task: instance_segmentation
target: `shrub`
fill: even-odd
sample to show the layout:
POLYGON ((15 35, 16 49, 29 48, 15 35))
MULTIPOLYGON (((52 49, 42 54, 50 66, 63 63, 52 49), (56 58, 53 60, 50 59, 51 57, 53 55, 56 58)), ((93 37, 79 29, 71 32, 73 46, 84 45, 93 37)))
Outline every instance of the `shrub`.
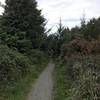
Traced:
POLYGON ((37 49, 32 49, 28 51, 26 52, 28 53, 26 53, 29 58, 33 64, 40 64, 46 61, 47 58, 45 54, 43 54, 45 53, 37 49))
POLYGON ((30 50, 31 48, 32 50, 32 42, 31 41, 26 39, 21 39, 23 40, 17 40, 16 44, 16 48, 17 48, 19 52, 24 53, 30 50))
POLYGON ((92 57, 88 57, 84 59, 83 60, 81 66, 79 70, 79 81, 78 79, 79 84, 77 89, 78 93, 76 96, 77 96, 77 100, 79 98, 81 100, 85 99, 86 100, 99 100, 100 96, 100 91, 99 93, 100 89, 100 82, 99 78, 100 80, 100 74, 99 76, 100 72, 100 66, 99 68, 100 64, 100 56, 93 57, 91 56, 92 57))
POLYGON ((19 79, 21 77, 25 76, 29 71, 30 67, 30 63, 29 59, 25 56, 21 54, 16 51, 12 50, 6 46, 4 46, 0 45, 0 81, 6 81, 10 80, 8 81, 12 80, 11 81, 19 79))
POLYGON ((88 41, 84 39, 79 38, 81 37, 76 37, 76 38, 68 43, 65 43, 62 47, 62 53, 61 57, 64 58, 67 56, 67 57, 81 55, 79 54, 84 55, 99 54, 100 52, 100 38, 99 36, 97 40, 88 41))
POLYGON ((68 58, 67 63, 67 64, 65 68, 66 70, 66 79, 71 81, 71 85, 70 83, 71 88, 67 90, 69 94, 68 100, 99 100, 100 96, 100 91, 99 93, 100 89, 100 66, 99 68, 100 64, 100 56, 84 56, 83 58, 83 56, 77 59, 78 58, 70 58, 70 61, 68 58), (72 80, 73 78, 74 80, 74 81, 72 80), (72 76, 74 77, 71 77, 72 76))

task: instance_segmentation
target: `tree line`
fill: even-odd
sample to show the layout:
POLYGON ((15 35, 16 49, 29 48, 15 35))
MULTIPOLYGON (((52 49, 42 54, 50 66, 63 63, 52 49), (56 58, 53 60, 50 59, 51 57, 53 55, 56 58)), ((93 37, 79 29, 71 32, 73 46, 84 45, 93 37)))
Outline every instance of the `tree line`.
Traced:
MULTIPOLYGON (((58 57, 61 53, 61 51, 63 48, 64 46, 64 50, 66 45, 66 49, 70 47, 67 47, 67 43, 69 46, 69 44, 73 46, 73 50, 75 50, 74 46, 78 46, 76 48, 77 50, 75 51, 79 50, 80 53, 81 51, 81 49, 91 49, 95 48, 93 49, 99 49, 96 51, 99 51, 100 50, 99 48, 100 32, 100 17, 98 18, 93 18, 88 21, 85 21, 85 18, 82 18, 81 21, 81 26, 77 26, 73 27, 70 29, 68 27, 64 27, 60 19, 60 22, 59 22, 57 31, 55 33, 48 36, 48 41, 50 37, 51 42, 50 40, 49 44, 50 42, 49 47, 50 45, 52 50, 51 51, 56 55, 54 56, 58 55, 58 57), (87 45, 87 47, 83 47, 85 46, 87 45)), ((87 50, 87 54, 88 52, 90 50, 87 50)), ((92 50, 91 51, 92 53, 92 50)))

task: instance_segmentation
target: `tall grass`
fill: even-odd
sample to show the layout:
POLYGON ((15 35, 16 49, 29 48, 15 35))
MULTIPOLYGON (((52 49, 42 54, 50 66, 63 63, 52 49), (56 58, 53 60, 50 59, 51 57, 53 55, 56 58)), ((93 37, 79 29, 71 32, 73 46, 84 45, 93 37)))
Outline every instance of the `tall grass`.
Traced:
POLYGON ((89 56, 81 56, 77 58, 78 57, 75 57, 67 59, 65 63, 59 64, 59 67, 56 67, 55 72, 55 76, 54 74, 55 79, 54 96, 55 97, 54 100, 84 100, 99 100, 100 98, 100 56, 98 55, 93 55, 89 56), (58 74, 58 70, 60 71, 58 74), (63 94, 65 95, 62 95, 63 94))

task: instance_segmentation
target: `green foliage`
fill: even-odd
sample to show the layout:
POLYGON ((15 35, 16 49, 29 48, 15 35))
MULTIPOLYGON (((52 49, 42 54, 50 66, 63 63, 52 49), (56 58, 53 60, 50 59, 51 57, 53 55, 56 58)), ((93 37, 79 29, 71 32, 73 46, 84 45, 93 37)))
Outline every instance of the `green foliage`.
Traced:
POLYGON ((53 56, 54 53, 55 55, 55 57, 57 53, 54 52, 58 52, 57 48, 58 44, 57 42, 59 42, 57 40, 57 36, 54 34, 52 34, 50 35, 45 39, 45 44, 44 42, 43 48, 45 48, 45 53, 49 55, 49 56, 53 56))
POLYGON ((30 70, 30 63, 29 59, 25 56, 24 56, 21 54, 15 51, 10 49, 6 46, 0 46, 0 80, 3 81, 11 81, 18 80, 20 78, 25 76, 30 70))
MULTIPOLYGON (((24 33, 22 36, 22 34, 17 37, 23 38, 23 35, 24 35, 24 38, 25 38, 31 41, 34 48, 36 48, 40 46, 41 41, 38 40, 41 40, 43 38, 45 29, 44 26, 45 28, 45 20, 43 16, 41 14, 41 10, 37 9, 37 2, 34 0, 27 0, 29 1, 23 0, 6 0, 5 10, 2 16, 1 25, 1 29, 2 29, 1 33, 8 33, 6 34, 11 36, 12 39, 14 35, 14 39, 16 35, 21 32, 25 32, 26 33, 25 36, 24 33)), ((13 42, 13 39, 9 40, 9 41, 13 42)), ((12 42, 11 44, 13 45, 12 42)))
POLYGON ((100 34, 100 26, 99 28, 100 24, 100 18, 94 18, 90 20, 87 22, 86 22, 85 18, 82 18, 81 21, 81 27, 76 26, 71 29, 70 32, 71 34, 72 32, 75 36, 75 34, 79 35, 83 38, 87 39, 88 40, 93 40, 97 39, 100 34))
POLYGON ((59 63, 57 63, 56 62, 55 67, 53 75, 54 77, 53 78, 54 82, 53 95, 53 97, 54 95, 53 100, 65 100, 66 96, 67 98, 67 93, 66 88, 68 84, 68 82, 66 85, 65 74, 66 73, 64 67, 61 67, 59 63))
MULTIPOLYGON (((93 55, 89 56, 85 56, 71 57, 68 58, 65 63, 62 63, 59 68, 55 70, 61 69, 59 70, 60 72, 59 74, 61 75, 55 76, 56 77, 55 90, 57 93, 56 92, 55 97, 62 97, 63 99, 64 100, 99 100, 100 95, 99 90, 100 92, 100 85, 99 87, 100 81, 100 74, 99 76, 100 72, 100 55, 93 55), (63 90, 63 94, 65 95, 62 95, 62 91, 58 88, 60 88, 60 85, 56 85, 59 84, 59 83, 61 84, 61 80, 64 82, 62 86, 63 90), (60 80, 58 84, 58 81, 57 80, 60 80), (62 77, 62 80, 61 77, 59 76, 63 76, 62 77), (58 94, 59 92, 59 96, 58 94)), ((56 98, 53 100, 57 100, 56 98)))
POLYGON ((86 27, 85 31, 84 32, 84 36, 85 38, 90 40, 95 39, 97 39, 100 34, 100 26, 99 28, 100 24, 100 18, 96 19, 94 18, 92 19, 87 23, 85 27, 86 27))
POLYGON ((74 100, 79 100, 77 99, 81 100, 85 100, 83 99, 88 100, 99 100, 100 95, 99 90, 100 92, 100 85, 99 87, 100 81, 99 82, 100 75, 99 77, 100 70, 99 65, 100 67, 100 61, 99 63, 100 59, 100 56, 91 56, 87 57, 83 57, 82 59, 78 60, 78 62, 76 66, 75 67, 75 63, 73 68, 76 70, 73 72, 77 72, 78 73, 74 75, 77 77, 76 80, 74 87, 72 88, 70 94, 71 92, 70 96, 73 98, 70 100, 73 100, 74 97, 74 100), (74 93, 74 94, 72 97, 72 93, 74 93))
POLYGON ((18 40, 16 43, 16 48, 17 48, 19 52, 24 53, 31 49, 32 49, 32 42, 29 40, 24 39, 22 40, 18 40))
POLYGON ((32 83, 32 80, 34 80, 44 68, 47 65, 45 65, 47 62, 47 58, 46 53, 45 55, 43 51, 40 51, 40 49, 42 50, 46 49, 44 47, 42 48, 43 43, 46 36, 45 31, 45 19, 41 14, 41 10, 37 9, 37 2, 34 0, 6 0, 4 8, 4 12, 2 16, 0 16, 0 100, 25 100, 25 95, 27 95, 28 85, 29 87, 32 83))
POLYGON ((26 51, 29 53, 22 54, 17 51, 13 50, 9 48, 5 45, 0 45, 0 100, 25 100, 25 96, 26 97, 28 93, 30 88, 31 88, 31 85, 35 79, 36 79, 39 74, 46 66, 47 62, 47 58, 42 51, 36 50, 26 51))
POLYGON ((100 96, 99 90, 100 92, 100 85, 99 87, 100 81, 99 82, 100 76, 100 67, 99 69, 100 63, 100 56, 96 56, 100 54, 100 18, 95 19, 95 18, 92 19, 86 23, 85 19, 84 17, 81 21, 81 25, 80 27, 76 26, 73 28, 69 30, 64 27, 63 26, 60 19, 60 21, 59 26, 56 33, 48 36, 47 44, 48 44, 47 48, 49 48, 49 49, 53 55, 61 56, 59 58, 62 65, 59 64, 58 67, 55 68, 54 81, 55 81, 54 86, 54 100, 99 100, 100 96), (92 56, 93 55, 95 56, 92 56))
POLYGON ((26 54, 29 58, 32 63, 35 64, 40 64, 41 65, 44 61, 45 63, 47 58, 46 54, 43 54, 45 53, 41 51, 36 49, 31 49, 31 50, 26 52, 26 54))
POLYGON ((6 44, 7 45, 11 48, 17 49, 19 52, 24 53, 29 50, 32 49, 32 43, 30 39, 26 39, 26 33, 24 32, 21 32, 17 33, 15 35, 11 35, 6 33, 1 33, 0 36, 2 43, 2 44, 6 44))
POLYGON ((70 32, 69 28, 65 28, 62 24, 61 19, 60 21, 57 28, 57 32, 55 32, 55 33, 48 36, 45 42, 45 46, 47 49, 49 55, 53 57, 56 57, 60 55, 61 51, 62 44, 66 41, 69 42, 71 38, 71 35, 68 33, 70 32))

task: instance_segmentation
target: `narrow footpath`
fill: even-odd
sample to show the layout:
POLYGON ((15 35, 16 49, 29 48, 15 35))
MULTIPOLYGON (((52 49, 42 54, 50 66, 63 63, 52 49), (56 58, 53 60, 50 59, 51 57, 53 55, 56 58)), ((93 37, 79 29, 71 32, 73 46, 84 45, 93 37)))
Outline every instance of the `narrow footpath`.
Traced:
POLYGON ((52 96, 53 82, 52 74, 54 67, 54 65, 51 61, 46 68, 42 73, 38 79, 37 78, 35 85, 34 83, 31 91, 29 94, 29 96, 27 100, 52 100, 52 96))

